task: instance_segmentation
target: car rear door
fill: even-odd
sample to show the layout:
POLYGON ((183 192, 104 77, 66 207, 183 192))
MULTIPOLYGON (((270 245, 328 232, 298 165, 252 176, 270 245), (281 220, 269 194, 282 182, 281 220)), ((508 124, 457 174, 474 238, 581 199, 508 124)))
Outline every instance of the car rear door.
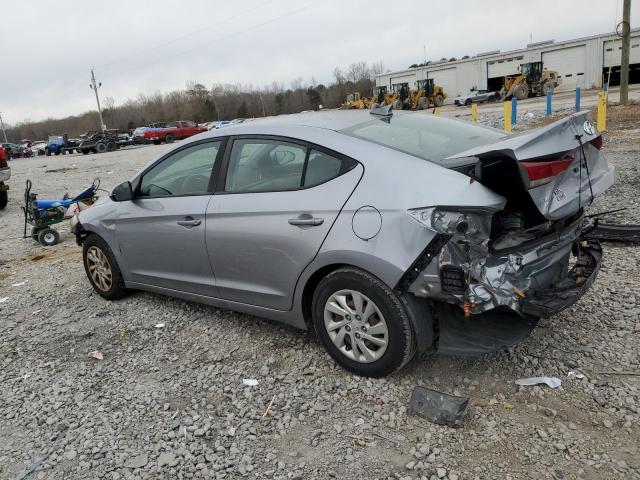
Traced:
POLYGON ((123 256, 128 281, 174 290, 215 297, 215 281, 205 243, 205 213, 213 191, 212 173, 216 162, 221 161, 221 141, 204 141, 188 145, 172 152, 144 172, 135 188, 133 201, 118 203, 118 218, 115 222, 116 237, 123 256))
POLYGON ((294 140, 278 137, 242 137, 233 138, 225 155, 216 193, 207 208, 206 221, 206 244, 215 271, 218 294, 226 300, 280 310, 291 309, 294 288, 301 272, 314 258, 343 206, 355 188, 364 170, 358 162, 333 152, 294 140))

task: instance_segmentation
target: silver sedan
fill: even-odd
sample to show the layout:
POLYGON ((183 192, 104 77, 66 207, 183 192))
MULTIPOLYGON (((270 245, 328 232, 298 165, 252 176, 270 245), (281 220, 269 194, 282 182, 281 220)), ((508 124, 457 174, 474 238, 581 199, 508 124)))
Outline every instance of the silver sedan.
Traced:
POLYGON ((598 242, 582 240, 583 207, 613 183, 613 171, 600 151, 603 139, 581 113, 520 136, 463 122, 415 112, 324 111, 256 120, 197 135, 171 149, 74 219, 74 231, 83 248, 84 267, 91 285, 104 299, 115 300, 134 290, 144 290, 273 319, 315 332, 323 346, 339 364, 358 375, 379 377, 406 366, 416 352, 476 354, 511 345, 529 333, 540 317, 553 315, 575 302, 593 283, 602 258, 598 242))

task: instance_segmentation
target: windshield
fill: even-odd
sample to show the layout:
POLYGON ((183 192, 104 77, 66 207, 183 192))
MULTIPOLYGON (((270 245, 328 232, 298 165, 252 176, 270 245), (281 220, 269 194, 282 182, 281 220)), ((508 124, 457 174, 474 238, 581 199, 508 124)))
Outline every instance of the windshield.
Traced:
POLYGON ((385 118, 381 118, 369 121, 341 131, 343 133, 404 152, 435 163, 446 164, 446 158, 460 152, 482 145, 496 141, 506 136, 503 132, 496 130, 463 122, 421 113, 408 113, 385 118))

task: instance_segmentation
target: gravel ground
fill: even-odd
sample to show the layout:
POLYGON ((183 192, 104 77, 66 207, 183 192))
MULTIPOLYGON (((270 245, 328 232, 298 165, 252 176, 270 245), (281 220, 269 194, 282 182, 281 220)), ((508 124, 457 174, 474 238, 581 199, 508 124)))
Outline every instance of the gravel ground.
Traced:
MULTIPOLYGON (((99 175, 105 188, 111 188, 167 148, 153 146, 99 155, 23 159, 12 161, 10 204, 0 215, 0 298, 7 298, 0 306, 0 478, 22 478, 19 473, 44 458, 41 467, 28 478, 48 479, 323 478, 574 479, 640 478, 639 387, 640 250, 633 246, 605 244, 605 261, 594 287, 579 303, 558 316, 543 320, 532 336, 510 350, 471 359, 441 356, 414 362, 400 373, 383 380, 360 379, 338 368, 309 335, 262 319, 146 293, 135 293, 113 304, 94 294, 84 274, 80 252, 66 226, 60 228, 64 242, 47 250, 22 237, 21 197, 25 178, 30 178, 43 198, 75 190, 99 175), (462 428, 439 427, 406 411, 410 393, 417 384, 472 397, 462 428), (527 376, 556 376, 562 379, 562 387, 516 387, 513 380, 527 376), (96 350, 104 353, 103 361, 88 356, 96 350), (245 386, 242 379, 257 379, 258 386, 245 386), (571 369, 585 376, 569 376, 571 369)), ((630 207, 616 219, 640 224, 640 114, 637 121, 611 126, 604 149, 618 171, 618 183, 589 209, 593 212, 624 206, 630 207)), ((519 129, 536 122, 523 116, 519 129)), ((490 124, 496 117, 481 120, 490 124)))

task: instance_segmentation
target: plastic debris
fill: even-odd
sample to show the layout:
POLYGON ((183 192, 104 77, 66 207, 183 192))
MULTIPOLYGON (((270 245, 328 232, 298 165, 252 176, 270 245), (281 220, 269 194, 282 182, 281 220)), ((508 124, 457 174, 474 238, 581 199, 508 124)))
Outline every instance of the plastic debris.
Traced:
POLYGON ((561 385, 561 380, 556 377, 531 377, 527 378, 522 378, 515 381, 516 384, 522 386, 532 386, 540 384, 545 384, 554 389, 561 385))
POLYGON ((16 287, 22 286, 26 284, 28 282, 26 281, 21 281, 23 282, 18 282, 11 285, 11 286, 16 287))
POLYGON ((165 324, 163 323, 157 323, 159 324, 155 324, 154 327, 160 329, 160 328, 164 328, 165 326, 165 324))
POLYGON ((574 370, 570 370, 567 375, 569 378, 574 377, 578 379, 582 379, 585 378, 584 374, 578 372, 574 370))
POLYGON ((33 310, 32 315, 35 315, 43 311, 40 309, 39 309, 34 311, 33 310))
POLYGON ((9 297, 0 297, 0 303, 6 303, 4 302, 8 301, 9 297))
POLYGON ((409 409, 415 413, 435 423, 454 427, 460 425, 469 401, 469 397, 460 397, 447 394, 424 387, 416 386, 413 391, 409 404, 409 409))
POLYGON ((255 379, 243 379, 242 381, 245 386, 257 386, 259 382, 255 379))
POLYGON ((103 360, 104 357, 102 352, 98 351, 91 351, 88 356, 95 359, 99 360, 103 360))

